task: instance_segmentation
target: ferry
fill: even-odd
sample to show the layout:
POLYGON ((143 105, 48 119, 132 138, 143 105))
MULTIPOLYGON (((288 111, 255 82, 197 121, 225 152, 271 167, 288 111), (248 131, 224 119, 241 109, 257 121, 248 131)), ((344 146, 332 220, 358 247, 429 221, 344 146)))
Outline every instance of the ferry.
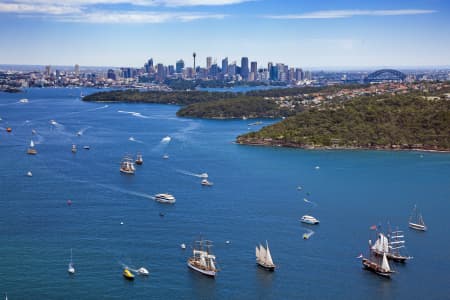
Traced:
POLYGON ((306 215, 305 215, 301 217, 300 221, 303 223, 315 225, 315 224, 319 224, 319 220, 312 216, 306 215))
POLYGON ((162 194, 157 194, 154 196, 156 201, 161 203, 165 203, 172 204, 176 202, 176 200, 174 196, 170 194, 166 193, 160 193, 162 194))

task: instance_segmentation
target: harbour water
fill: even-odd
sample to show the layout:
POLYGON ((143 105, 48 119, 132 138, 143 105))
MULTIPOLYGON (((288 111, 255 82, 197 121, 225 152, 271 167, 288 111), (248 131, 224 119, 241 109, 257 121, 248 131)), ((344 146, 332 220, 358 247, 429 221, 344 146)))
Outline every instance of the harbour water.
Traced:
MULTIPOLYGON (((0 296, 7 292, 10 299, 345 299, 449 299, 450 291, 449 221, 450 203, 450 154, 439 153, 372 151, 312 151, 293 149, 240 146, 233 143, 235 136, 274 122, 265 120, 259 126, 248 126, 248 120, 225 121, 176 118, 178 107, 170 105, 84 103, 79 99, 80 89, 30 89, 21 94, 0 94, 0 296), (415 258, 405 264, 391 264, 397 272, 389 281, 362 269, 359 254, 367 252, 368 240, 376 237, 369 227, 380 223, 383 229, 387 221, 405 231, 408 253, 415 258), (221 271, 215 280, 190 271, 186 265, 193 241, 201 236, 211 240, 221 271), (255 263, 255 245, 268 239, 276 269, 273 274, 258 268, 255 263), (145 163, 137 168, 135 175, 124 175, 119 172, 119 164, 125 153, 134 156, 141 152, 145 163), (407 229, 408 218, 415 202, 422 212, 429 231, 419 232, 407 229), (122 277, 123 264, 136 269, 143 266, 150 270, 150 277, 138 277, 131 283, 122 277), (173 206, 156 203, 152 198, 155 193, 172 193, 178 201, 173 206), (311 214, 321 221, 320 225, 310 226, 298 222, 303 214, 311 214), (193 175, 207 172, 214 186, 201 187, 201 178, 193 175), (76 273, 73 277, 66 273, 72 247, 76 273), (32 138, 39 154, 33 156, 25 154, 32 138), (316 232, 307 240, 301 238, 308 228, 316 232), (77 144, 78 152, 71 153, 72 144, 77 144), (20 98, 27 98, 29 103, 19 103, 20 98), (187 250, 180 249, 180 243, 186 243, 187 250), (5 127, 12 127, 12 133, 6 133, 5 127), (31 169, 33 177, 25 176, 31 169)), ((83 95, 95 91, 85 89, 83 95)))

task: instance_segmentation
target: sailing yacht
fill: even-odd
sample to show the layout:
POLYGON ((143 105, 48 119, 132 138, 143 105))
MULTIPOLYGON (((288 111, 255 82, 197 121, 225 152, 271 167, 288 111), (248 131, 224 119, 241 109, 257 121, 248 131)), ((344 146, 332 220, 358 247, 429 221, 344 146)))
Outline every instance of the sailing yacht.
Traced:
POLYGON ((362 263, 365 268, 381 276, 388 278, 392 275, 390 274, 396 272, 391 269, 387 258, 386 253, 383 253, 381 264, 379 262, 372 258, 366 258, 362 257, 362 263))
POLYGON ((420 212, 418 212, 417 207, 418 206, 414 205, 413 211, 409 219, 409 223, 408 223, 410 228, 421 231, 425 231, 427 230, 427 226, 425 224, 423 220, 423 218, 420 212))
POLYGON ((125 156, 122 161, 120 167, 120 172, 127 174, 134 174, 135 170, 134 164, 130 157, 125 156))
POLYGON ((210 249, 212 246, 212 242, 207 240, 201 240, 196 242, 193 251, 193 256, 188 259, 187 263, 188 267, 196 271, 208 276, 215 277, 219 270, 216 266, 216 256, 212 255, 210 249))
POLYGON ((72 258, 72 248, 71 251, 71 256, 70 261, 68 267, 68 273, 70 274, 74 274, 75 272, 75 270, 72 258))
POLYGON ((404 236, 402 231, 394 231, 387 237, 382 233, 378 233, 378 238, 375 242, 371 249, 374 255, 383 256, 384 253, 388 259, 393 260, 399 262, 405 262, 413 257, 403 255, 400 253, 400 249, 404 248, 405 241, 404 240, 404 236))
POLYGON ((266 247, 265 247, 260 244, 259 243, 259 248, 257 245, 256 248, 256 263, 261 267, 265 269, 270 271, 274 271, 275 267, 275 265, 273 262, 268 244, 267 239, 266 241, 266 247))
POLYGON ((37 150, 33 147, 35 147, 35 145, 33 141, 32 139, 30 142, 30 145, 27 151, 27 154, 33 155, 37 154, 37 150))

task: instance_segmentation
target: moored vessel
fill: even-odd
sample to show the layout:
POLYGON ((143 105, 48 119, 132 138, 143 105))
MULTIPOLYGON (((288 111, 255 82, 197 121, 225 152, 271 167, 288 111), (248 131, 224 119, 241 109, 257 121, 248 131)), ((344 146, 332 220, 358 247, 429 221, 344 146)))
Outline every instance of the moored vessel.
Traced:
POLYGON ((421 231, 425 231, 427 230, 427 226, 425 224, 422 216, 420 212, 418 212, 417 207, 417 205, 414 205, 413 211, 409 219, 409 223, 408 224, 410 228, 421 231))
POLYGON ((35 155, 37 154, 37 150, 35 149, 35 145, 32 139, 30 142, 30 145, 27 151, 27 154, 31 155, 35 155))
POLYGON ((142 165, 143 163, 143 158, 141 154, 139 153, 138 153, 135 161, 136 165, 142 165))
POLYGON ((207 240, 196 241, 193 251, 193 256, 188 259, 187 263, 188 267, 200 273, 214 278, 219 270, 216 266, 216 259, 215 255, 212 255, 210 249, 212 246, 212 242, 207 240))

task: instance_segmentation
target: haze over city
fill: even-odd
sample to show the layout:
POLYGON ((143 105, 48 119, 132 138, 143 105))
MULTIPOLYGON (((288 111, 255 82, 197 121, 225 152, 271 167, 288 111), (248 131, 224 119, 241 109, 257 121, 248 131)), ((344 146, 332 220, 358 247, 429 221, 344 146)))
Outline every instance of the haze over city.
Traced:
POLYGON ((197 52, 197 64, 204 66, 206 57, 211 56, 219 63, 222 58, 228 57, 229 61, 240 61, 241 57, 246 56, 264 65, 268 62, 280 62, 305 68, 373 68, 381 66, 406 67, 448 66, 450 62, 450 21, 448 17, 450 6, 449 1, 380 1, 372 2, 350 1, 282 1, 269 0, 265 1, 227 0, 161 0, 157 1, 135 0, 127 1, 81 0, 60 2, 49 0, 13 0, 0 2, 0 21, 2 46, 0 50, 1 64, 18 64, 104 66, 125 66, 142 67, 142 62, 151 57, 158 63, 171 64, 183 58, 188 66, 192 64, 192 51, 197 52))

